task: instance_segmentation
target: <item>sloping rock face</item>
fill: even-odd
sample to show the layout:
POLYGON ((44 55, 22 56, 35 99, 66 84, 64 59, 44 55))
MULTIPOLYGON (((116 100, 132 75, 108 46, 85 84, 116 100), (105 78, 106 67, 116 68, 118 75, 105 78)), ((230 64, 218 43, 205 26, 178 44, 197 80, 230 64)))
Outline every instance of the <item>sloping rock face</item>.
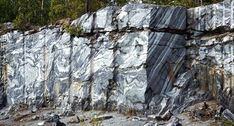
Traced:
MULTIPOLYGON (((201 29, 202 24, 208 24, 208 19, 203 22, 204 13, 210 14, 209 8, 218 16, 219 9, 214 10, 213 6, 229 6, 227 0, 225 2, 207 6, 187 9, 180 7, 167 7, 143 4, 130 4, 126 5, 121 8, 115 7, 107 7, 90 14, 86 14, 75 20, 71 24, 82 28, 82 32, 80 36, 75 37, 66 32, 61 26, 46 27, 42 28, 36 33, 13 31, 0 36, 0 41, 5 46, 1 46, 3 61, 0 68, 1 72, 1 81, 0 90, 5 90, 0 95, 0 106, 6 104, 9 106, 14 105, 25 104, 31 106, 41 107, 51 105, 65 110, 70 109, 74 111, 79 110, 101 109, 110 110, 118 110, 122 112, 126 112, 134 110, 141 111, 149 110, 146 112, 161 115, 169 111, 174 114, 182 112, 186 107, 200 101, 203 101, 214 97, 229 106, 229 100, 224 98, 231 98, 232 94, 230 93, 233 88, 233 38, 231 33, 227 33, 222 35, 207 36, 208 32, 214 33, 222 27, 232 29, 231 23, 220 24, 211 28, 207 28, 209 25, 201 29), (1 100, 3 96, 7 100, 1 100), (198 9, 200 13, 195 13, 198 9)), ((230 18, 225 13, 225 18, 230 18)))

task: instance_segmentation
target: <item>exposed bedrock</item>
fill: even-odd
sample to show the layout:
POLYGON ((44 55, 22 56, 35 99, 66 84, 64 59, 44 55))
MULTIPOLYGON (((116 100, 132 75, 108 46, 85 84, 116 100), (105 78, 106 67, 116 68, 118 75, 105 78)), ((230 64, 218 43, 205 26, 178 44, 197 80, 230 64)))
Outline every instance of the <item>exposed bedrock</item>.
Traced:
POLYGON ((184 57, 186 51, 184 47, 185 41, 183 36, 169 33, 144 31, 127 33, 117 33, 113 34, 109 32, 103 33, 98 33, 90 37, 72 37, 67 33, 63 33, 60 28, 45 29, 37 33, 29 35, 24 35, 16 31, 3 35, 2 38, 9 42, 6 47, 6 60, 8 67, 7 73, 8 81, 8 85, 6 90, 7 94, 7 100, 9 105, 22 103, 31 104, 34 102, 41 107, 46 97, 52 97, 58 106, 69 109, 71 105, 66 103, 71 103, 75 100, 77 104, 73 104, 78 109, 86 109, 90 108, 99 109, 116 109, 125 111, 131 108, 142 110, 146 101, 149 102, 155 95, 162 94, 172 89, 172 84, 176 80, 178 73, 184 71, 184 57), (154 92, 148 92, 148 90, 154 90, 154 92))
POLYGON ((200 86, 201 91, 205 92, 209 92, 209 97, 217 100, 220 104, 229 109, 233 110, 233 105, 231 105, 231 100, 233 96, 233 88, 234 90, 233 82, 234 68, 233 64, 234 58, 233 60, 234 55, 233 50, 234 44, 233 35, 232 31, 233 31, 234 22, 233 11, 234 1, 230 0, 225 0, 222 2, 210 5, 192 8, 187 10, 187 24, 188 38, 191 38, 186 42, 187 54, 186 67, 197 71, 195 78, 197 79, 200 86))
MULTIPOLYGON (((226 108, 231 106, 229 100, 232 96, 233 82, 233 37, 232 33, 228 33, 211 37, 207 37, 207 32, 213 33, 220 26, 215 26, 211 28, 197 29, 204 26, 195 20, 197 15, 201 21, 203 16, 193 12, 195 12, 197 8, 187 10, 181 7, 173 7, 142 4, 128 4, 121 8, 117 7, 107 7, 96 12, 83 15, 71 23, 82 28, 82 34, 75 37, 66 32, 61 26, 43 27, 36 33, 13 31, 0 36, 0 42, 5 44, 0 48, 4 51, 0 69, 1 71, 1 78, 0 89, 0 108, 3 104, 9 106, 22 104, 39 107, 48 106, 54 106, 61 109, 84 110, 96 109, 101 110, 118 110, 122 112, 132 111, 133 109, 137 111, 150 110, 146 112, 162 115, 169 111, 174 114, 180 113, 187 107, 197 102, 215 98, 223 103, 226 108), (203 34, 196 34, 200 32, 203 34)), ((219 3, 212 6, 226 5, 227 4, 219 3)), ((231 23, 227 23, 231 30, 231 23)), ((210 12, 200 12, 210 14, 210 12)), ((205 9, 210 6, 204 6, 205 9)))
POLYGON ((180 31, 186 30, 186 9, 181 7, 172 7, 164 6, 166 7, 161 6, 146 4, 127 4, 121 8, 115 7, 108 7, 97 11, 97 12, 89 14, 86 14, 82 16, 78 19, 73 21, 72 24, 74 25, 78 25, 82 28, 84 33, 98 32, 119 31, 128 32, 136 30, 144 30, 149 29, 157 31, 164 31, 168 30, 169 31, 174 30, 179 32, 180 31))
POLYGON ((191 40, 187 42, 187 46, 190 48, 187 50, 188 60, 188 64, 192 69, 196 69, 199 71, 197 77, 198 80, 201 85, 201 89, 204 91, 209 91, 213 97, 219 101, 223 106, 227 107, 231 107, 234 105, 229 105, 231 100, 231 98, 234 92, 232 91, 234 86, 234 68, 233 64, 234 58, 234 49, 233 45, 234 45, 233 40, 234 34, 232 33, 224 33, 226 34, 217 35, 206 37, 202 37, 198 39, 191 40))
POLYGON ((189 30, 192 34, 191 38, 192 37, 197 36, 201 36, 205 34, 212 34, 223 33, 229 31, 233 31, 234 27, 234 18, 233 14, 234 2, 233 0, 225 0, 222 2, 205 6, 196 7, 194 8, 188 9, 187 13, 188 17, 187 19, 188 25, 187 30, 189 30))

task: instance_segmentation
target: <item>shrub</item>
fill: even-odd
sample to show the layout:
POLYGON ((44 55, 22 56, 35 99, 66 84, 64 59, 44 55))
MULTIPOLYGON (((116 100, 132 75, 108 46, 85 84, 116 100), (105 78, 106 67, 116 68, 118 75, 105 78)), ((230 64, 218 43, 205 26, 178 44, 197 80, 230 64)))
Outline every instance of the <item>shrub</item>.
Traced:
POLYGON ((77 26, 72 25, 68 24, 64 24, 63 27, 69 34, 70 32, 70 35, 75 36, 80 36, 82 32, 82 29, 79 25, 77 26))

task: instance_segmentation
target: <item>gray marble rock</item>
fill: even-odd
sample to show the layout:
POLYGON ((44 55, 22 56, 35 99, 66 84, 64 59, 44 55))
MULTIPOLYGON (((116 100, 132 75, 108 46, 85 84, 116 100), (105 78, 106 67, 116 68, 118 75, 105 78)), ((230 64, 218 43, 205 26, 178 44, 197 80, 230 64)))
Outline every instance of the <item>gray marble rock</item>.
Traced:
MULTIPOLYGON (((68 34, 63 32, 61 28, 44 29, 37 33, 26 35, 16 32, 9 33, 0 37, 5 39, 9 43, 6 48, 6 53, 9 73, 7 74, 9 86, 6 88, 7 93, 8 105, 18 104, 23 103, 39 107, 45 102, 45 96, 55 100, 50 102, 63 110, 74 109, 105 109, 127 111, 130 109, 143 110, 146 102, 151 100, 155 96, 160 96, 161 92, 156 91, 161 90, 163 94, 171 89, 173 80, 176 79, 179 73, 184 70, 183 65, 185 53, 185 49, 183 46, 185 41, 183 36, 169 33, 142 31, 143 32, 121 33, 113 34, 108 32, 104 33, 98 33, 91 37, 73 37, 68 34), (155 92, 148 92, 152 87, 155 92), (161 73, 162 69, 166 73, 161 73)), ((187 82, 186 78, 182 81, 187 82)))
POLYGON ((167 33, 155 33, 151 32, 149 36, 148 55, 147 54, 146 66, 148 83, 147 88, 145 94, 146 99, 146 103, 149 104, 154 95, 158 96, 161 95, 170 90, 171 90, 172 86, 173 80, 177 78, 178 74, 178 73, 183 71, 183 65, 186 51, 184 47, 180 45, 186 44, 185 43, 184 37, 179 35, 167 33))
POLYGON ((222 114, 223 116, 229 120, 234 123, 234 115, 230 110, 226 109, 225 109, 222 114))
POLYGON ((7 98, 5 93, 4 86, 3 84, 0 84, 0 108, 1 110, 4 106, 5 107, 7 100, 6 102, 6 98, 7 98))
POLYGON ((182 112, 185 108, 191 105, 196 102, 205 100, 207 97, 202 93, 198 93, 199 87, 198 83, 195 80, 194 82, 194 77, 195 71, 191 71, 191 70, 184 73, 180 74, 175 83, 173 83, 173 85, 169 91, 162 93, 164 94, 156 95, 156 96, 152 98, 151 102, 149 104, 149 109, 153 115, 154 114, 162 115, 164 114, 169 110, 174 115, 175 115, 182 112), (179 86, 176 84, 180 83, 181 85, 179 86))
POLYGON ((114 52, 113 50, 114 46, 114 42, 110 40, 109 32, 105 34, 100 34, 93 46, 92 51, 92 67, 91 65, 92 71, 92 75, 93 73, 92 80, 91 95, 92 103, 91 101, 91 106, 96 109, 105 109, 106 107, 108 96, 109 91, 110 91, 109 87, 110 83, 113 79, 114 61, 114 52))
POLYGON ((186 26, 186 9, 181 7, 167 7, 151 5, 141 4, 129 4, 122 7, 117 17, 118 25, 118 29, 120 30, 133 29, 141 29, 148 28, 156 30, 168 29, 177 30, 185 30, 186 26))
POLYGON ((216 97, 220 102, 223 106, 228 107, 230 100, 231 96, 233 96, 233 93, 225 93, 226 90, 233 90, 233 81, 234 69, 233 63, 234 59, 233 54, 234 56, 233 39, 233 34, 231 33, 225 33, 227 34, 215 35, 207 37, 200 37, 202 38, 192 40, 187 42, 188 49, 187 50, 187 54, 188 60, 187 62, 190 68, 198 70, 198 74, 195 76, 199 82, 201 89, 206 92, 211 92, 213 97, 216 97))
MULTIPOLYGON (((194 103, 208 99, 212 97, 218 99, 227 106, 230 104, 229 98, 233 97, 232 89, 233 91, 234 59, 234 50, 233 45, 234 37, 233 33, 229 33, 214 35, 213 32, 224 32, 233 29, 233 1, 227 0, 223 2, 211 5, 193 8, 187 10, 182 7, 174 7, 160 6, 145 4, 127 4, 121 8, 115 7, 107 7, 96 12, 83 15, 78 19, 73 21, 72 25, 78 25, 84 30, 82 36, 75 37, 66 32, 60 27, 46 27, 42 28, 36 33, 12 31, 0 36, 0 43, 5 42, 4 51, 4 65, 7 69, 3 71, 4 75, 7 79, 7 86, 0 86, 0 92, 6 91, 8 105, 15 105, 23 103, 32 106, 40 107, 45 102, 47 98, 51 99, 51 104, 66 111, 71 109, 75 111, 79 109, 87 110, 92 109, 99 109, 118 110, 125 113, 129 110, 143 110, 147 107, 152 112, 158 115, 164 115, 168 110, 174 114, 180 113, 188 106, 194 103), (205 36, 190 39, 199 34, 205 36), (185 32, 186 30, 191 31, 192 35, 185 32), (213 34, 208 36, 202 33, 211 33, 213 34), (186 21, 188 21, 188 28, 186 28, 186 21), (190 40, 185 40, 186 36, 190 40), (228 94, 222 95, 223 92, 228 94)), ((3 94, 0 93, 0 105, 2 101, 3 94)), ((0 68, 2 72, 3 67, 1 63, 0 68)))
POLYGON ((233 14, 233 10, 234 2, 231 0, 225 0, 222 2, 205 6, 196 7, 194 8, 188 9, 188 29, 196 32, 193 32, 195 36, 200 35, 204 32, 205 33, 211 31, 229 31, 233 29, 234 28, 234 24, 233 20, 234 20, 233 14))
POLYGON ((114 18, 115 12, 117 11, 118 7, 112 6, 113 7, 108 7, 101 9, 96 12, 92 13, 87 13, 83 15, 79 18, 73 21, 72 21, 71 25, 80 26, 82 28, 82 32, 86 33, 97 32, 104 32, 113 31, 117 29, 116 25, 117 25, 113 18, 114 18))
POLYGON ((132 3, 133 4, 128 4, 122 7, 121 9, 117 7, 108 7, 101 9, 96 12, 92 13, 88 13, 83 15, 79 18, 73 21, 72 22, 71 24, 76 26, 80 26, 82 28, 82 32, 84 33, 99 32, 106 32, 119 30, 120 31, 139 29, 143 29, 148 28, 146 29, 161 30, 169 29, 174 30, 178 30, 180 31, 185 30, 186 26, 186 9, 181 7, 168 7, 158 6, 146 4, 132 3))

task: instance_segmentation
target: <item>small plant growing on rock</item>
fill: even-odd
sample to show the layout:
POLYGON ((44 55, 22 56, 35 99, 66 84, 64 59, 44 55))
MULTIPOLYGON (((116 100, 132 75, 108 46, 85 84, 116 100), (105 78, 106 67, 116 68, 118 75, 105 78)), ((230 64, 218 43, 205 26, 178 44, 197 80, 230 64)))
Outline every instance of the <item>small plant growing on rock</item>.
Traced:
POLYGON ((64 24, 63 27, 69 34, 70 32, 70 35, 75 36, 80 36, 82 32, 82 28, 79 26, 72 25, 68 24, 64 24))
POLYGON ((129 117, 136 116, 137 114, 137 110, 132 108, 130 109, 126 112, 127 117, 128 116, 129 117))
POLYGON ((93 117, 95 118, 92 118, 90 122, 92 125, 93 126, 101 126, 102 120, 97 119, 99 118, 93 117))

